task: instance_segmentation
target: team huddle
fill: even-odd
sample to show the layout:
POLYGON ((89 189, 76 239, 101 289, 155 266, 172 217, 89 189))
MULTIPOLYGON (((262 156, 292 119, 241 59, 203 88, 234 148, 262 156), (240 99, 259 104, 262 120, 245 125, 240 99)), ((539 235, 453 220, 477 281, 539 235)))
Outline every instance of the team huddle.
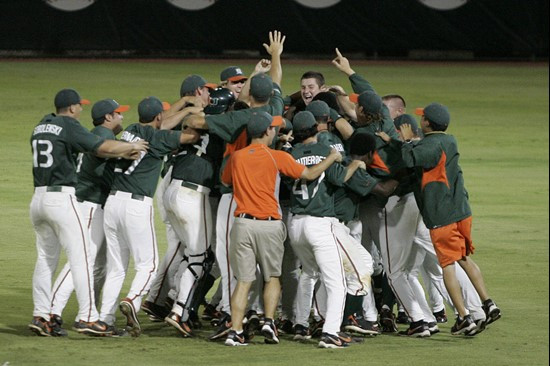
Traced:
POLYGON ((317 337, 321 348, 343 348, 358 340, 350 335, 375 336, 384 333, 427 338, 439 332, 438 323, 448 322, 445 305, 454 310, 456 321, 450 330, 453 335, 475 336, 502 315, 490 297, 479 268, 470 256, 475 250, 471 236, 472 215, 463 179, 456 139, 445 132, 451 120, 448 108, 436 102, 415 110, 421 121, 406 113, 405 99, 397 94, 379 96, 371 84, 352 69, 348 60, 337 50, 332 64, 349 78, 353 93, 338 85, 327 85, 321 72, 307 71, 300 80, 301 90, 284 98, 281 90, 284 35, 274 30, 264 47, 271 58, 260 60, 248 77, 237 65, 222 70, 219 84, 209 83, 199 75, 189 75, 182 81, 179 99, 171 104, 149 95, 138 104, 139 121, 122 129, 123 113, 131 108, 110 98, 95 102, 90 110, 94 127, 90 132, 78 123, 84 105, 91 103, 73 89, 60 90, 53 101, 57 112, 46 115, 32 131, 34 193, 30 208, 38 255, 33 277, 34 312, 29 328, 39 336, 68 336, 61 316, 73 290, 80 306, 72 329, 82 334, 108 337, 139 336, 143 330, 137 313, 142 310, 151 322, 166 322, 184 337, 195 337, 202 320, 210 321, 216 330, 207 338, 231 346, 244 346, 259 332, 267 344, 278 344, 281 332, 300 342, 317 337), (167 250, 159 260, 154 222, 154 196, 157 210, 166 227, 167 250), (132 257, 135 272, 128 293, 120 295, 132 257), (69 259, 52 284, 62 248, 69 259), (127 321, 123 328, 116 328, 117 308, 127 321), (397 323, 408 324, 400 332, 397 323))

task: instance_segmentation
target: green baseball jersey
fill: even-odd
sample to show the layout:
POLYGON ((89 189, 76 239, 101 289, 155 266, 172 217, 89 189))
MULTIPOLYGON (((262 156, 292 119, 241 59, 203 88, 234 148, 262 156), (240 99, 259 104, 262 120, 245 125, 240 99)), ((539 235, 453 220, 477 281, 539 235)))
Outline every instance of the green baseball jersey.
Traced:
POLYGON ((344 156, 346 155, 345 149, 341 139, 339 137, 332 133, 328 131, 322 131, 317 134, 317 142, 326 145, 335 149, 339 152, 344 156))
MULTIPOLYGON (((90 153, 82 153, 78 156, 80 161, 77 167, 78 182, 76 188, 76 194, 77 198, 103 205, 108 197, 111 186, 114 176, 114 170, 115 160, 111 159, 100 158, 90 153)), ((90 132, 105 139, 115 140, 115 136, 112 130, 100 125, 95 127, 90 132)))
POLYGON ((112 189, 146 196, 153 197, 157 186, 164 156, 179 148, 181 132, 172 130, 158 130, 149 125, 136 123, 127 127, 121 137, 121 141, 134 142, 141 140, 145 140, 149 142, 149 148, 147 152, 142 154, 140 158, 136 160, 130 160, 122 159, 117 161, 115 169, 115 177, 112 185, 112 189))
POLYGON ((57 116, 53 113, 45 116, 34 129, 30 139, 33 157, 33 175, 35 187, 44 186, 51 186, 58 185, 75 187, 77 183, 76 162, 78 153, 95 151, 105 140, 101 137, 93 134, 82 126, 76 119, 66 116, 57 116))
POLYGON ((277 115, 282 115, 284 108, 284 104, 280 88, 274 83, 273 94, 270 99, 269 104, 259 107, 234 111, 216 115, 210 115, 205 117, 210 133, 217 135, 225 141, 231 143, 235 141, 246 127, 252 113, 256 111, 264 111, 274 116, 277 115))
POLYGON ((175 158, 172 174, 172 178, 187 181, 213 189, 218 180, 218 173, 225 147, 223 140, 215 134, 203 133, 198 141, 192 145, 184 145, 175 158))
POLYGON ((368 172, 362 169, 357 169, 350 179, 345 184, 344 188, 338 188, 335 194, 335 210, 336 216, 340 221, 348 222, 358 217, 358 203, 362 201, 369 194, 379 181, 379 180, 368 174, 368 172))
MULTIPOLYGON (((338 163, 334 163, 315 180, 310 181, 299 179, 294 181, 291 188, 291 213, 321 217, 335 217, 334 202, 334 193, 337 187, 343 187, 346 173, 345 167, 338 163)), ((325 159, 330 153, 330 148, 324 144, 316 143, 309 144, 297 144, 292 151, 292 155, 297 162, 303 165, 310 166, 316 165, 325 159)))
POLYGON ((426 226, 431 229, 457 222, 471 216, 471 211, 468 200, 468 194, 464 186, 463 174, 458 162, 459 158, 457 143, 454 137, 442 132, 426 133, 424 138, 417 143, 406 143, 402 145, 402 152, 403 158, 408 167, 415 167, 420 183, 415 191, 415 196, 426 226))

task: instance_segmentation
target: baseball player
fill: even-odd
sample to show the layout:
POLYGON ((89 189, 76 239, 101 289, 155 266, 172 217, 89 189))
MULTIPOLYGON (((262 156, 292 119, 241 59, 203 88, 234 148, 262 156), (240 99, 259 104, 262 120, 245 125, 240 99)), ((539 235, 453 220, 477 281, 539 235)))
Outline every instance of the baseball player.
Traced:
POLYGON ((29 325, 30 330, 41 336, 62 336, 66 334, 50 316, 52 296, 51 281, 57 265, 61 248, 66 252, 77 298, 79 305, 79 309, 73 329, 83 334, 104 335, 113 333, 108 325, 99 320, 94 300, 93 269, 90 254, 90 236, 85 224, 75 196, 75 188, 77 184, 76 163, 75 155, 80 152, 92 152, 101 157, 123 157, 129 159, 135 159, 148 148, 146 142, 133 142, 128 144, 105 139, 88 131, 77 122, 83 109, 81 104, 90 104, 73 89, 63 89, 56 94, 54 101, 56 113, 46 115, 34 129, 30 139, 33 157, 34 194, 30 206, 31 221, 36 235, 36 243, 38 254, 33 277, 33 298, 34 304, 33 319, 29 325))
MULTIPOLYGON (((95 293, 94 300, 98 304, 100 292, 105 278, 106 253, 105 248, 105 237, 103 227, 103 207, 107 198, 114 175, 114 161, 98 157, 90 153, 84 154, 80 153, 78 159, 77 171, 78 179, 76 190, 76 199, 90 235, 90 262, 94 264, 94 287, 95 293)), ((129 109, 129 105, 119 105, 114 99, 104 99, 95 103, 92 108, 91 114, 94 126, 91 133, 110 140, 115 140, 115 135, 122 130, 121 124, 123 117, 121 113, 129 109)), ((61 326, 62 322, 61 315, 74 289, 69 263, 67 263, 60 272, 54 284, 51 305, 52 318, 61 326)))
POLYGON ((463 268, 474 285, 482 301, 488 324, 500 318, 502 313, 489 296, 480 269, 470 257, 475 248, 471 239, 471 210, 469 206, 467 193, 464 187, 462 171, 458 163, 459 155, 455 138, 445 133, 450 122, 450 115, 446 107, 438 103, 432 103, 417 112, 422 116, 420 124, 425 137, 414 145, 411 140, 414 136, 409 124, 401 125, 401 134, 405 141, 401 149, 403 159, 408 167, 417 167, 419 185, 415 187, 415 194, 424 222, 430 231, 430 235, 443 271, 445 284, 458 313, 457 319, 451 330, 452 334, 476 335, 477 327, 465 306, 459 283, 456 278, 455 261, 463 268))
POLYGON ((237 66, 229 66, 220 73, 221 87, 229 89, 233 94, 237 100, 245 83, 248 78, 244 74, 241 68, 237 66))
MULTIPOLYGON (((163 157, 184 144, 197 142, 198 136, 196 132, 188 129, 183 132, 170 130, 158 130, 161 126, 162 112, 168 107, 155 97, 147 97, 138 104, 138 111, 140 122, 128 126, 121 136, 121 140, 129 142, 143 140, 148 141, 150 149, 147 153, 143 153, 140 158, 132 162, 123 160, 117 162, 112 189, 105 205, 104 226, 107 244, 107 271, 105 287, 103 293, 100 319, 110 325, 115 324, 115 312, 117 304, 127 321, 126 330, 134 337, 141 335, 141 327, 136 313, 140 308, 142 296, 148 291, 157 269, 158 259, 156 237, 154 228, 153 197, 158 181, 163 157), (136 274, 126 297, 119 303, 118 298, 127 270, 130 253, 134 260, 136 274)), ((173 127, 167 124, 161 127, 169 129, 173 127)), ((183 114, 192 112, 188 109, 183 114)), ((174 121, 179 121, 181 116, 174 121)))

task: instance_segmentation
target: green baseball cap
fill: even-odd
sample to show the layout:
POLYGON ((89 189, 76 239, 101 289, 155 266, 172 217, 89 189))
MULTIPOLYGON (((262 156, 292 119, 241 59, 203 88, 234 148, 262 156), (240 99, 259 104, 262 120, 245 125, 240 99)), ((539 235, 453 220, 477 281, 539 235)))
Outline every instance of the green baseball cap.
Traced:
POLYGON ((283 120, 282 116, 272 116, 268 113, 264 111, 257 111, 252 113, 248 122, 247 127, 247 134, 250 136, 257 136, 261 134, 267 130, 271 126, 280 126, 283 124, 283 120))
POLYGON ((251 78, 250 85, 250 95, 257 99, 264 100, 268 99, 272 95, 273 87, 273 83, 271 77, 264 73, 259 73, 251 78))
POLYGON ((450 122, 450 115, 447 107, 439 103, 434 102, 423 108, 418 108, 415 110, 415 114, 423 116, 431 122, 437 125, 442 126, 448 126, 450 122))
POLYGON ((315 118, 326 117, 330 117, 330 108, 326 102, 319 100, 315 100, 311 102, 310 102, 306 108, 306 112, 307 111, 311 112, 314 116, 315 118))
POLYGON ((82 99, 76 90, 68 88, 67 89, 63 89, 57 93, 54 99, 54 104, 57 109, 62 108, 77 104, 89 105, 90 101, 86 99, 82 99))
POLYGON ((382 109, 383 104, 382 100, 380 96, 374 92, 370 91, 366 91, 360 94, 351 94, 349 97, 350 101, 358 104, 363 107, 365 113, 369 113, 373 114, 380 113, 382 109))
POLYGON ((208 88, 213 89, 217 87, 217 85, 213 83, 208 83, 202 76, 198 75, 188 75, 183 81, 180 88, 180 96, 182 97, 187 94, 193 93, 198 89, 206 86, 208 88))
POLYGON ((409 124, 410 125, 413 132, 417 135, 418 135, 419 129, 418 123, 414 117, 408 114, 404 114, 399 116, 394 119, 394 125, 397 130, 400 130, 401 125, 405 124, 409 124))
POLYGON ((170 104, 166 102, 161 102, 159 98, 152 96, 150 96, 145 98, 140 102, 138 106, 138 110, 139 120, 145 123, 151 122, 156 116, 164 110, 168 110, 170 108, 170 104))
POLYGON ((306 130, 316 125, 317 123, 313 114, 309 111, 301 111, 296 114, 293 119, 293 130, 295 131, 299 131, 306 130))
POLYGON ((91 111, 91 115, 93 120, 97 120, 103 117, 107 114, 110 114, 116 112, 120 113, 128 111, 130 107, 129 105, 120 105, 113 99, 104 99, 99 101, 94 104, 91 111))
POLYGON ((220 80, 223 81, 234 81, 245 80, 249 79, 243 74, 242 69, 236 66, 230 66, 222 71, 220 75, 220 80))

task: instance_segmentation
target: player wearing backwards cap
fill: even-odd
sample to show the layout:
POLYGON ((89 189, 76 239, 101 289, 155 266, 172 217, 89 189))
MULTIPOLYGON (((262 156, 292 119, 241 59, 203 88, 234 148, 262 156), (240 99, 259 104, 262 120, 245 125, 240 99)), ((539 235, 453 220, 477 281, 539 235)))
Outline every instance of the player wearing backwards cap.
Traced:
MULTIPOLYGON (((101 289, 105 279, 106 259, 105 236, 103 226, 103 207, 108 196, 114 173, 114 161, 98 157, 90 153, 80 153, 78 157, 77 174, 76 198, 90 237, 90 244, 89 249, 90 263, 94 264, 94 286, 95 294, 94 298, 96 305, 99 301, 101 289)), ((92 133, 109 140, 115 140, 115 135, 122 130, 121 124, 123 117, 121 113, 129 109, 129 105, 119 105, 114 99, 104 99, 95 103, 92 108, 91 114, 94 126, 92 133)), ((62 323, 61 314, 69 299, 74 287, 69 263, 67 263, 60 272, 54 284, 51 305, 52 322, 56 322, 60 329, 62 323)), ((67 334, 63 330, 61 334, 67 334)))
POLYGON ((231 265, 238 282, 231 299, 232 309, 232 326, 226 340, 226 345, 234 346, 245 345, 247 340, 243 332, 242 322, 247 301, 247 297, 251 284, 255 280, 256 262, 260 265, 265 282, 264 289, 265 321, 262 330, 266 343, 275 344, 279 343, 278 333, 273 321, 280 293, 280 278, 286 228, 281 219, 281 212, 278 200, 278 189, 281 173, 291 178, 309 180, 315 179, 335 161, 342 158, 335 150, 322 162, 308 168, 301 164, 295 162, 289 154, 268 148, 277 133, 275 127, 283 122, 280 116, 275 118, 264 111, 254 111, 247 126, 247 131, 251 141, 250 145, 232 154, 224 171, 222 179, 225 184, 232 184, 237 205, 235 212, 235 220, 231 233, 231 244, 230 249, 231 265))
MULTIPOLYGON (((327 290, 327 303, 326 316, 321 340, 319 346, 325 348, 340 348, 346 346, 351 339, 346 335, 339 333, 342 321, 346 292, 345 274, 333 226, 339 221, 335 218, 334 201, 334 191, 336 187, 341 187, 364 162, 354 161, 346 168, 339 164, 332 165, 318 179, 308 182, 303 179, 295 180, 292 187, 291 206, 292 215, 289 225, 289 237, 293 248, 302 265, 302 273, 299 280, 296 310, 296 325, 307 329, 307 320, 309 315, 314 281, 321 275, 321 279, 327 290)), ((304 111, 295 115, 293 122, 296 144, 291 153, 296 161, 307 166, 311 166, 325 160, 332 148, 316 142, 317 124, 312 112, 304 111)))
POLYGON ((220 77, 221 82, 220 86, 229 89, 234 95, 237 100, 245 83, 248 78, 244 74, 241 68, 237 66, 230 66, 225 69, 221 72, 220 77))
POLYGON ((450 122, 450 115, 446 107, 438 103, 433 103, 418 111, 422 115, 420 124, 425 137, 416 144, 412 143, 413 134, 409 125, 401 125, 401 132, 405 141, 401 149, 403 158, 408 167, 416 168, 419 184, 415 189, 415 195, 424 221, 429 230, 440 263, 443 268, 443 277, 450 296, 458 312, 458 316, 451 330, 452 334, 473 335, 477 333, 477 327, 465 306, 459 283, 456 277, 455 263, 459 264, 466 272, 483 302, 483 308, 486 314, 486 325, 502 317, 500 310, 490 298, 479 267, 470 257, 474 250, 471 234, 472 213, 468 201, 468 195, 464 185, 462 170, 458 163, 459 154, 455 138, 445 133, 450 122))
MULTIPOLYGON (((284 105, 279 84, 282 78, 282 71, 280 58, 285 38, 278 30, 269 33, 270 44, 264 44, 264 48, 271 56, 271 63, 263 60, 258 64, 270 72, 270 76, 261 72, 248 79, 240 94, 240 99, 248 101, 250 108, 225 113, 218 115, 202 116, 192 115, 183 122, 188 126, 198 129, 208 129, 209 133, 218 135, 227 143, 224 158, 228 157, 234 152, 239 150, 247 145, 246 127, 252 113, 260 111, 266 112, 274 116, 282 115, 284 105)), ((234 287, 228 255, 229 235, 234 218, 232 213, 236 207, 232 194, 224 193, 219 201, 216 231, 217 235, 216 256, 222 277, 222 294, 221 309, 225 316, 220 322, 220 327, 209 339, 214 340, 224 339, 231 327, 231 320, 230 316, 231 310, 229 300, 234 287)))
POLYGON ((51 281, 57 265, 61 247, 66 251, 79 306, 74 329, 83 334, 108 334, 112 332, 104 322, 99 321, 94 299, 93 270, 89 255, 90 237, 75 197, 75 187, 77 183, 76 164, 75 155, 80 152, 92 152, 101 157, 122 157, 135 160, 147 147, 147 142, 124 143, 105 139, 86 130, 78 121, 82 110, 82 104, 90 104, 73 89, 63 89, 56 94, 54 101, 57 112, 46 115, 34 129, 30 139, 33 156, 33 175, 35 191, 30 206, 31 221, 36 234, 36 242, 38 254, 33 277, 33 298, 34 304, 33 319, 29 325, 30 330, 41 336, 59 336, 65 334, 50 316, 52 295, 51 281))
MULTIPOLYGON (((190 312, 199 310, 192 308, 192 300, 200 280, 207 275, 214 260, 213 254, 210 250, 210 246, 213 239, 213 220, 209 194, 217 182, 219 165, 224 149, 224 142, 218 136, 201 130, 200 140, 195 144, 182 146, 176 155, 171 174, 172 180, 164 195, 164 204, 170 224, 176 232, 180 241, 184 244, 182 263, 185 268, 182 272, 181 278, 177 287, 177 298, 169 315, 164 319, 167 323, 173 326, 185 337, 192 336, 192 331, 189 322, 190 312)), ((182 85, 181 91, 182 95, 197 95, 196 89, 186 88, 182 85)), ((196 107, 207 107, 204 104, 196 107)), ((182 83, 186 84, 187 78, 182 83)))
MULTIPOLYGON (((138 104, 139 122, 128 126, 121 136, 122 140, 130 142, 144 140, 149 142, 150 149, 148 153, 143 153, 136 161, 121 160, 116 163, 115 176, 110 193, 105 206, 104 225, 107 244, 107 271, 105 287, 103 293, 100 319, 110 325, 115 325, 115 312, 117 304, 127 320, 126 330, 133 336, 140 336, 141 329, 137 314, 141 304, 141 298, 148 290, 155 275, 158 266, 157 247, 154 228, 153 197, 158 181, 163 157, 183 144, 192 143, 199 139, 195 131, 158 130, 163 118, 162 111, 168 108, 157 97, 147 97, 138 104), (118 298, 127 270, 130 254, 134 259, 136 274, 126 297, 118 303, 118 298)), ((184 111, 179 115, 173 115, 173 121, 179 121, 188 111, 184 111)), ((163 129, 173 127, 161 125, 163 129)))

